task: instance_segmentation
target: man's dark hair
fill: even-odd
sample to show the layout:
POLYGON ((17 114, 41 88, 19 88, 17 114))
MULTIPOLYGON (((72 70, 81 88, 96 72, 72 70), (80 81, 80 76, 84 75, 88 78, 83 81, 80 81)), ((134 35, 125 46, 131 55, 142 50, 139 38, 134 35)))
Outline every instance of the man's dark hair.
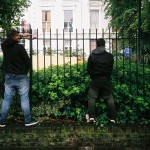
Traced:
POLYGON ((20 32, 15 29, 10 29, 7 33, 7 38, 10 38, 17 34, 20 34, 18 33, 20 32))
POLYGON ((104 46, 105 46, 105 40, 102 38, 100 38, 96 40, 96 43, 97 47, 104 46))

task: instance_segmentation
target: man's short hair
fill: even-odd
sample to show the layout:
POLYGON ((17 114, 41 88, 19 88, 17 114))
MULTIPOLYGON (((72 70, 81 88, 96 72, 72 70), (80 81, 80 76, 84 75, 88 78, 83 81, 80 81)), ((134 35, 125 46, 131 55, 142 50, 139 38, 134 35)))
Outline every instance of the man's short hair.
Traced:
POLYGON ((102 38, 100 38, 96 40, 96 43, 97 47, 104 46, 105 46, 105 40, 102 38))
POLYGON ((15 35, 20 34, 18 33, 20 32, 15 29, 10 29, 7 33, 7 38, 10 38, 14 36, 15 35))

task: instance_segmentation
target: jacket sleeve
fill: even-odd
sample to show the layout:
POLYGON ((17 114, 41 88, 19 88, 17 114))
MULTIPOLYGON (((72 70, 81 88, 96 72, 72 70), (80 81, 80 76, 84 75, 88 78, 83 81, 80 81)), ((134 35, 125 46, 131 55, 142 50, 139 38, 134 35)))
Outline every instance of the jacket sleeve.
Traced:
POLYGON ((113 71, 114 67, 113 69, 114 63, 114 57, 112 55, 112 68, 111 73, 113 73, 113 71))
POLYGON ((26 69, 25 67, 26 71, 27 72, 28 72, 30 67, 30 59, 26 51, 26 50, 22 44, 21 46, 21 54, 23 59, 25 63, 26 69))
POLYGON ((90 76, 92 72, 92 70, 91 72, 92 68, 92 61, 91 54, 88 59, 87 66, 87 72, 90 76))

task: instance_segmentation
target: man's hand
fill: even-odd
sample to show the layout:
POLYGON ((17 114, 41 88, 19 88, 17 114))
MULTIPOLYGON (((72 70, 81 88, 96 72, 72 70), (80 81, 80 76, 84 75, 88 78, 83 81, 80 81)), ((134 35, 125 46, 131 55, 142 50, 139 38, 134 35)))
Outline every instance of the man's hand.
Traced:
POLYGON ((20 35, 23 39, 23 37, 28 37, 32 35, 33 34, 25 33, 20 35))

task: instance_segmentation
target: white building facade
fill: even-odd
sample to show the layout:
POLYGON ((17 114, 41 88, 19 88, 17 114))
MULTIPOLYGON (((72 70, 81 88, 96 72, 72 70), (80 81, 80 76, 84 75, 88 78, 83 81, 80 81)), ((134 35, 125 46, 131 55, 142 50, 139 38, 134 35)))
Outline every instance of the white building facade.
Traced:
MULTIPOLYGON (((77 49, 82 50, 87 54, 89 54, 90 50, 94 49, 96 45, 94 39, 103 37, 103 32, 108 32, 108 20, 105 19, 104 8, 103 3, 99 0, 31 0, 32 3, 30 7, 26 9, 24 13, 25 15, 21 20, 22 28, 21 30, 25 32, 26 28, 30 23, 32 29, 33 37, 38 37, 38 45, 36 40, 37 39, 33 40, 33 50, 38 48, 41 52, 44 48, 46 49, 50 48, 54 51, 56 50, 71 49, 72 51, 77 49), (84 38, 84 43, 83 41, 84 38)), ((26 45, 27 50, 29 45, 26 45)))

